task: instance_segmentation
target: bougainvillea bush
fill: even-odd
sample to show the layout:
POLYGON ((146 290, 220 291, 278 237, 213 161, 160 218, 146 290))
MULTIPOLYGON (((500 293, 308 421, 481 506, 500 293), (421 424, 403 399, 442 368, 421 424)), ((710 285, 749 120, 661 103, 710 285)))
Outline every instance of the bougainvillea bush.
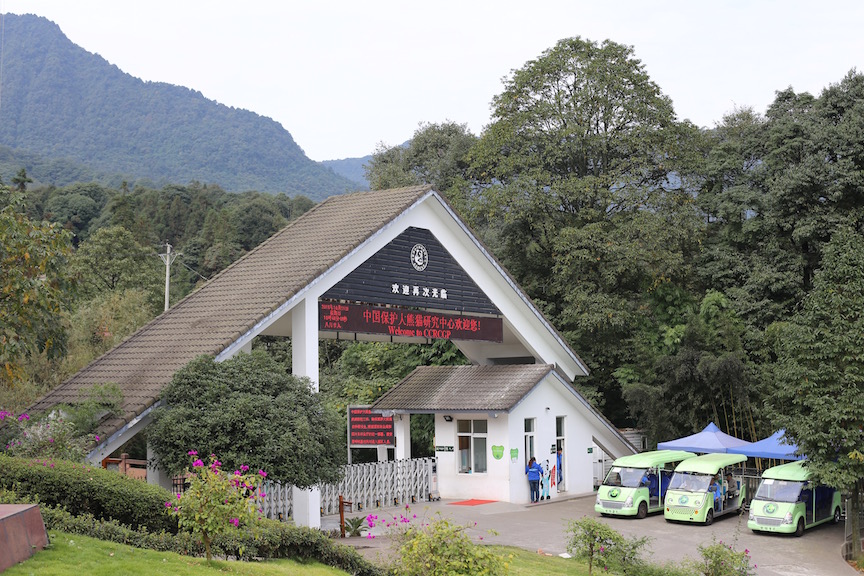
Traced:
POLYGON ((257 532, 261 500, 267 496, 261 488, 261 484, 266 475, 265 471, 259 470, 255 473, 251 473, 248 466, 243 465, 232 473, 221 470, 222 464, 213 453, 209 458, 209 465, 199 458, 197 451, 192 450, 187 453, 192 459, 192 471, 194 475, 189 488, 182 494, 176 495, 176 499, 167 500, 164 504, 169 513, 177 516, 180 528, 199 536, 204 544, 207 560, 211 560, 211 545, 213 537, 227 533, 242 526, 245 531, 257 532))

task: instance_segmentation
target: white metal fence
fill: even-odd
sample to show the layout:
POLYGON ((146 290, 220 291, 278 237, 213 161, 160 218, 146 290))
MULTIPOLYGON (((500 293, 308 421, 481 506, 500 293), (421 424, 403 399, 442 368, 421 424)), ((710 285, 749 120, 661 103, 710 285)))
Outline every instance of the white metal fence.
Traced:
MULTIPOLYGON (((436 462, 435 458, 414 459, 349 465, 345 467, 345 478, 338 484, 329 484, 321 486, 321 507, 322 515, 338 514, 338 499, 341 494, 345 500, 352 502, 354 511, 373 509, 378 507, 408 504, 428 500, 432 487, 432 478, 436 462)), ((292 487, 271 482, 266 482, 263 488, 266 494, 263 507, 265 517, 276 519, 286 519, 291 515, 292 505, 292 487)))

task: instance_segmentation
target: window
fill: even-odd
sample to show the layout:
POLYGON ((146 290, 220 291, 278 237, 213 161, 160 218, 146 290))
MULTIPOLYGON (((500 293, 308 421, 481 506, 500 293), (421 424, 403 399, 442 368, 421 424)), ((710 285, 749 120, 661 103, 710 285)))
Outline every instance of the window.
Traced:
POLYGON ((526 418, 524 421, 524 455, 525 465, 527 465, 531 458, 535 456, 535 418, 526 418))
POLYGON ((459 458, 459 473, 487 473, 487 420, 457 420, 457 427, 459 458))

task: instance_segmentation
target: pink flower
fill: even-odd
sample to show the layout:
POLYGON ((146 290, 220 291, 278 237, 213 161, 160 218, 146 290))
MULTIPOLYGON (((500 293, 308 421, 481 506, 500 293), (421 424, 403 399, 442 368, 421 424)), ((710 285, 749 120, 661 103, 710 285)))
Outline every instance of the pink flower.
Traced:
POLYGON ((100 440, 100 436, 96 435, 95 436, 95 441, 99 442, 100 440))
POLYGON ((200 459, 196 459, 193 463, 193 467, 203 467, 204 465, 203 461, 200 459))
POLYGON ((178 500, 182 498, 182 495, 181 494, 177 494, 176 496, 178 500))
POLYGON ((192 456, 196 456, 198 455, 197 451, 193 450, 190 450, 187 454, 187 455, 192 456))
POLYGON ((167 508, 171 508, 172 505, 170 501, 166 501, 165 503, 165 507, 167 508))
POLYGON ((229 520, 229 523, 233 524, 235 527, 239 527, 239 518, 233 518, 229 520))
POLYGON ((260 469, 259 469, 258 473, 262 478, 267 476, 267 473, 264 471, 260 469))
POLYGON ((240 470, 243 472, 245 472, 249 470, 249 466, 245 465, 241 465, 240 470))
POLYGON ((18 417, 18 421, 21 422, 26 420, 29 421, 29 415, 25 413, 23 413, 18 417))

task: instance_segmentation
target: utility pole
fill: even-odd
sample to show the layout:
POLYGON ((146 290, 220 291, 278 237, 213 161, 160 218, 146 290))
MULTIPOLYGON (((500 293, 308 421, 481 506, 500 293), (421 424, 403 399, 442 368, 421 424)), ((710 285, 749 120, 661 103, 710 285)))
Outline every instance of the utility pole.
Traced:
POLYGON ((166 265, 165 290, 165 300, 164 309, 166 312, 169 308, 169 299, 170 277, 170 267, 177 255, 177 253, 172 253, 172 245, 166 242, 167 249, 165 254, 159 254, 160 257, 166 265))

